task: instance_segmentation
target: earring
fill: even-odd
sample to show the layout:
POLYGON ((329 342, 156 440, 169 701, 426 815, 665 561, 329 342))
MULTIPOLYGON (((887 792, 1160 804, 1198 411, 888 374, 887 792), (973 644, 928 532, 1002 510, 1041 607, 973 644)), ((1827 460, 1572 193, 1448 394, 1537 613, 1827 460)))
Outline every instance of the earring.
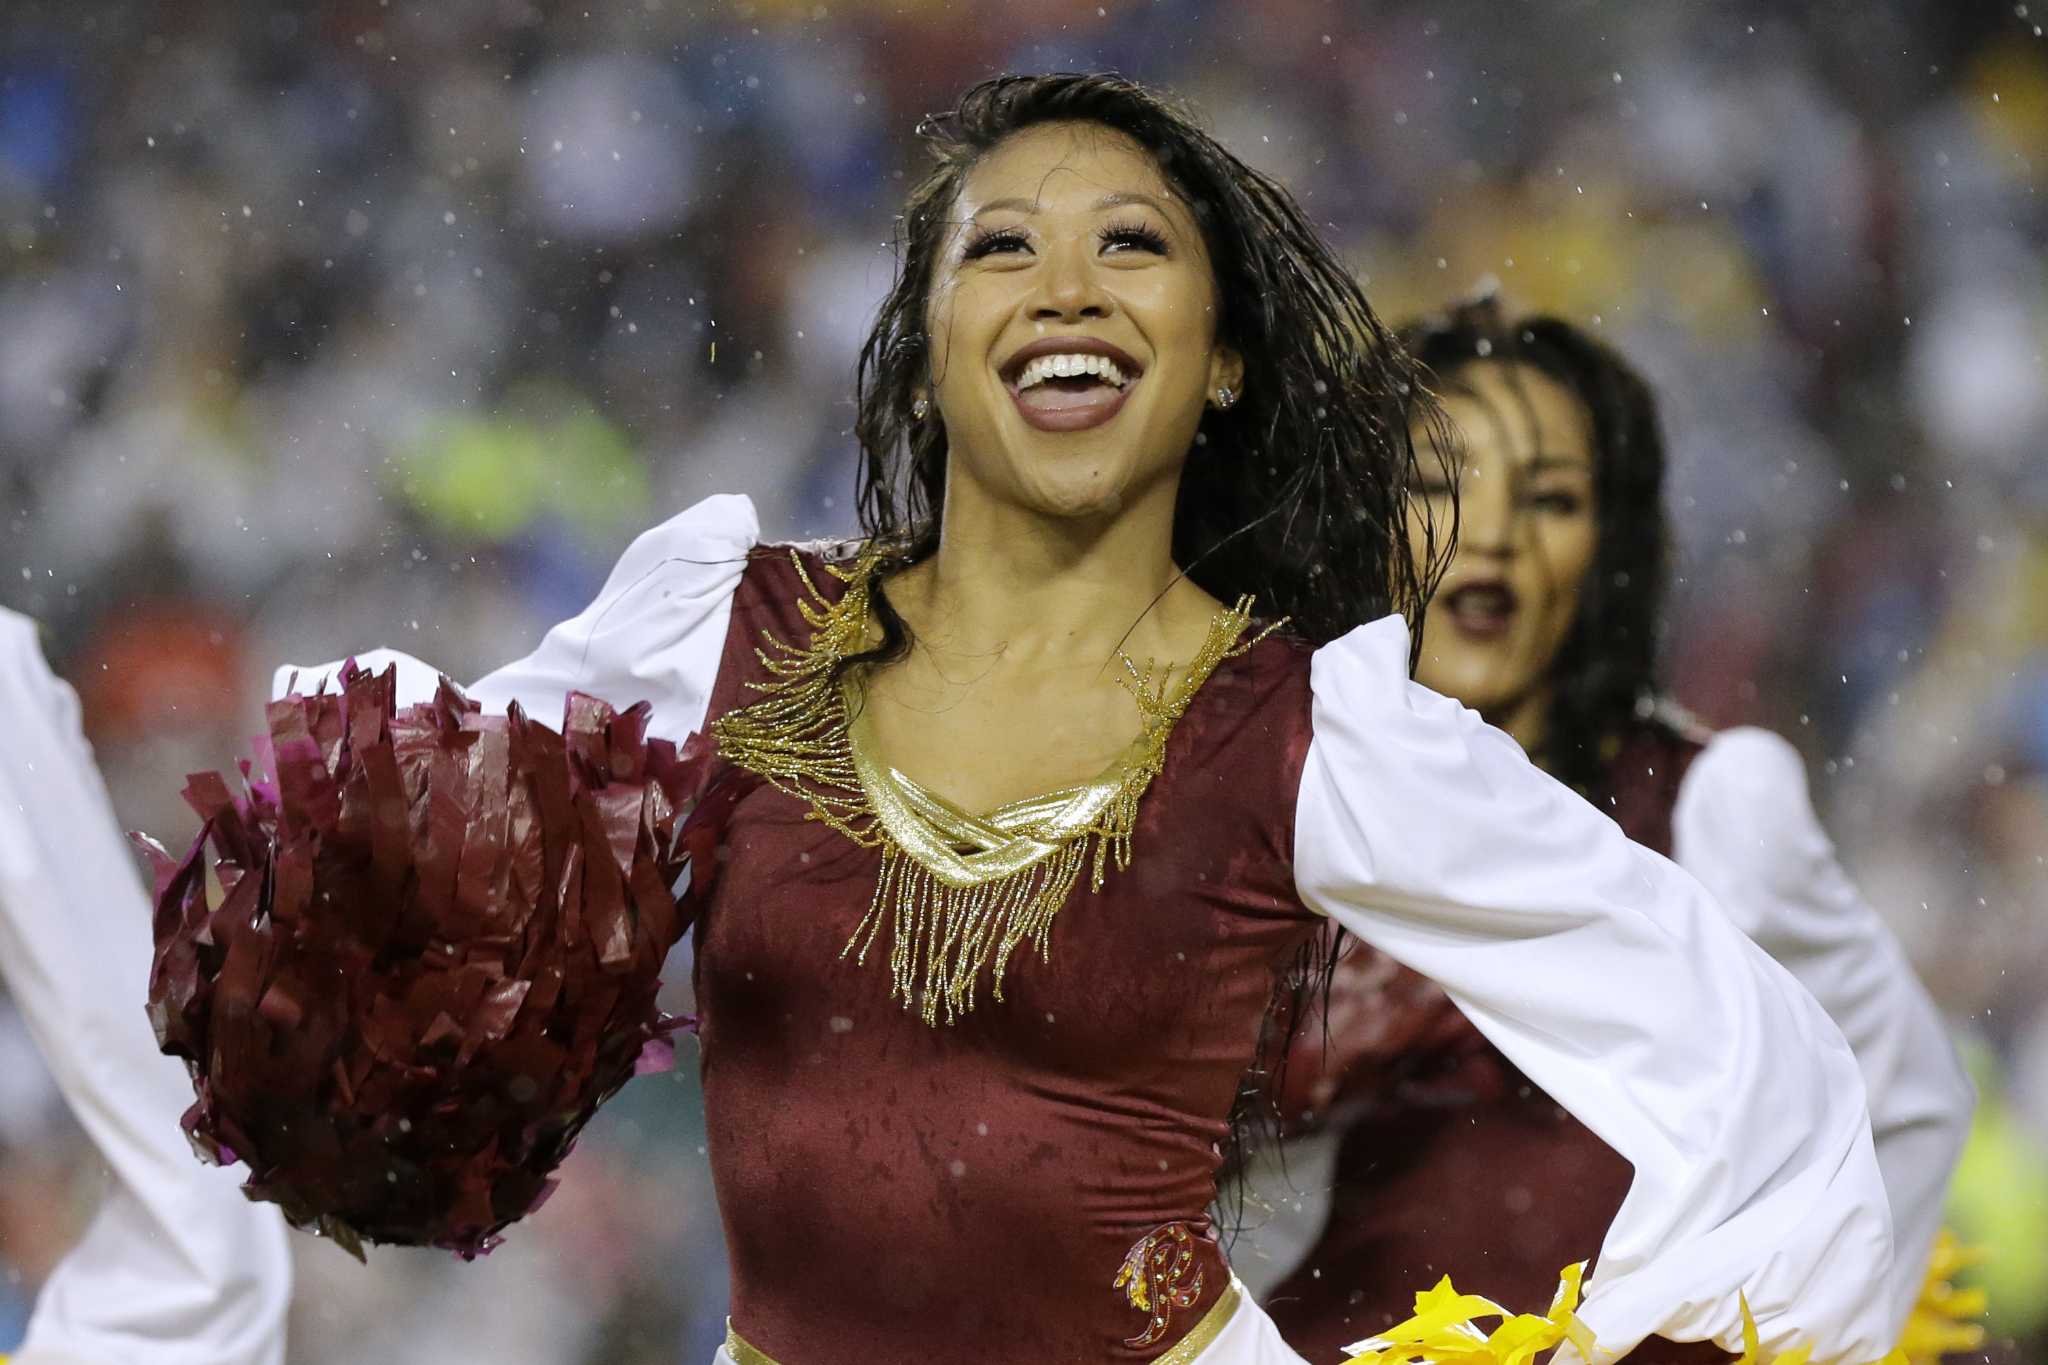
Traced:
POLYGON ((913 400, 911 407, 911 414, 914 420, 921 422, 930 414, 930 400, 926 397, 920 396, 913 400))
POLYGON ((1227 410, 1235 404, 1238 397, 1234 390, 1227 386, 1217 388, 1216 395, 1216 407, 1221 410, 1227 410))

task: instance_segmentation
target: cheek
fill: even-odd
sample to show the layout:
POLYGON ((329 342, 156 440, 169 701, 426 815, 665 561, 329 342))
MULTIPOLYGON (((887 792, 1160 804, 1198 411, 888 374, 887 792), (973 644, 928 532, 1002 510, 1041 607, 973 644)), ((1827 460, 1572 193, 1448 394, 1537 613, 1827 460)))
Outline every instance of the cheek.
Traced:
POLYGON ((1215 342, 1217 319, 1214 303, 1205 282, 1198 279, 1191 282, 1178 282, 1165 291, 1157 307, 1175 333, 1176 339, 1195 351, 1202 352, 1204 361, 1215 342))
POLYGON ((1005 323, 1015 303, 1015 288, 1005 275, 995 273, 950 276, 936 283, 926 305, 926 328, 930 339, 931 367, 935 381, 955 364, 965 365, 986 353, 1005 323))
POLYGON ((1597 543, 1594 520, 1589 516, 1547 527, 1542 537, 1543 558, 1546 565, 1550 598, 1544 620, 1550 634, 1561 636, 1575 620, 1584 591, 1587 575, 1592 571, 1597 543))
POLYGON ((1187 261, 1161 267, 1110 273, 1108 281, 1125 313, 1145 331, 1156 346, 1205 352, 1213 345, 1217 322, 1214 294, 1204 267, 1187 261))

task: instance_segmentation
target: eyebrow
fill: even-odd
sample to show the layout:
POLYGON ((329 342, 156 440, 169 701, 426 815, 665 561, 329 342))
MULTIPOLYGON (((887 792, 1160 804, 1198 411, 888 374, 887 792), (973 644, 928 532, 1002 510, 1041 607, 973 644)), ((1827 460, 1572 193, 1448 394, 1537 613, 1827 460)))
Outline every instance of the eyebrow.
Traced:
MULTIPOLYGON (((1165 216, 1172 217, 1166 205, 1154 197, 1141 192, 1119 191, 1102 196, 1091 208, 1095 213, 1134 204, 1151 207, 1165 216)), ((982 206, 973 216, 977 218, 983 214, 994 211, 1012 211, 1027 214, 1037 214, 1042 206, 1036 201, 1013 196, 993 200, 982 206)))

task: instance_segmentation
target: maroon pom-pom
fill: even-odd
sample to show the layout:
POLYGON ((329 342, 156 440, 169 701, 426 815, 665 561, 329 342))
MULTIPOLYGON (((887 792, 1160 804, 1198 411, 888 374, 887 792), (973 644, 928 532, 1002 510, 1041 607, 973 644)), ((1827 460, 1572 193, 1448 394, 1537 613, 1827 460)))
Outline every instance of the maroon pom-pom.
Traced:
POLYGON ((703 747, 647 738, 648 706, 621 711, 572 693, 560 734, 521 713, 488 717, 444 680, 434 703, 398 710, 394 669, 376 676, 348 667, 339 695, 293 696, 268 707, 273 781, 257 780, 245 762, 239 795, 216 773, 192 776, 185 794, 205 825, 182 860, 147 842, 157 872, 150 1013, 162 1050, 189 1062, 198 1096, 183 1125, 203 1155, 250 1165, 247 1195, 277 1204, 293 1224, 332 1237, 359 1255, 361 1241, 440 1246, 474 1257, 547 1197, 555 1170, 596 1108, 640 1069, 657 1064, 679 1021, 655 1006, 661 963, 686 926, 673 891, 687 861, 686 816, 709 764, 703 747))

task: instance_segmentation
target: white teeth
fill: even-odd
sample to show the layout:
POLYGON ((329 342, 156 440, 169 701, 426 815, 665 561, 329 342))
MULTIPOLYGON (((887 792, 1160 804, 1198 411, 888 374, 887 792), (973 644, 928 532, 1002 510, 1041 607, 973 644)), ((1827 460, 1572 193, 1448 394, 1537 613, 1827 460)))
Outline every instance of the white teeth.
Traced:
POLYGON ((1097 376, 1117 388, 1125 387, 1128 381, 1120 368, 1106 356, 1089 353, 1061 353, 1040 356, 1029 362, 1020 375, 1016 385, 1021 393, 1051 378, 1070 378, 1088 375, 1097 376))

